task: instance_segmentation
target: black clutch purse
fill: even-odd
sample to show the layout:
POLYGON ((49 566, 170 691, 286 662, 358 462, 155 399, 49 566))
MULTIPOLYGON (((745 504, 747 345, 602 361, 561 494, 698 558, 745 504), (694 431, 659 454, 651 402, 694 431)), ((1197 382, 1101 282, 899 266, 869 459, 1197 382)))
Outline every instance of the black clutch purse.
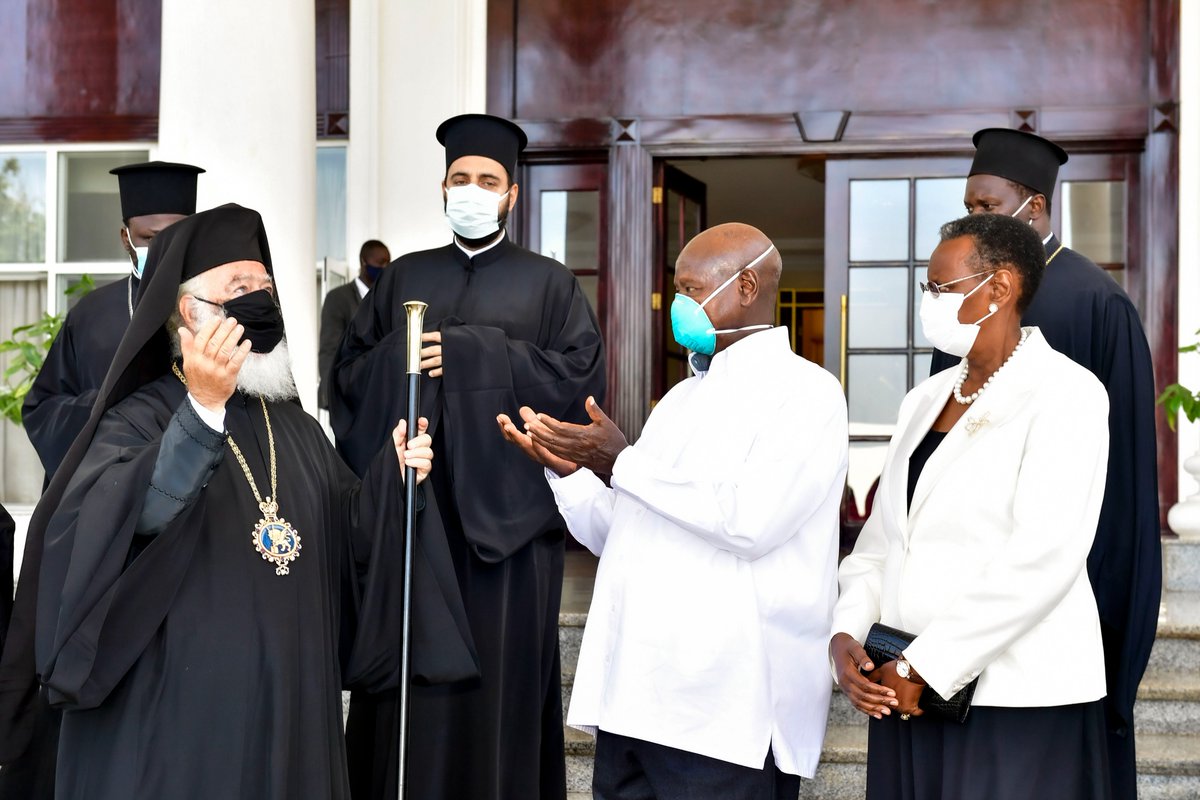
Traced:
MULTIPOLYGON (((900 658, 902 653, 915 639, 916 635, 875 622, 870 629, 863 647, 872 663, 877 667, 900 658)), ((924 687, 919 703, 920 708, 926 712, 961 723, 966 720, 978 679, 978 677, 949 699, 943 698, 929 686, 924 687)))

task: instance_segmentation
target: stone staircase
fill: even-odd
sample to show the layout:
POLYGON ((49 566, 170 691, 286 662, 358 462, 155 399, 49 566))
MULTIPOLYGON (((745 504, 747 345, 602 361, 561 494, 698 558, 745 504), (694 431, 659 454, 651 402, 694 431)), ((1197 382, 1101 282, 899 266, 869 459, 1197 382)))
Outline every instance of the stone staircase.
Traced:
MULTIPOLYGON (((1200 797, 1200 541, 1164 541, 1164 592, 1155 644, 1146 674, 1140 686, 1135 711, 1140 800, 1194 800, 1200 797)), ((803 781, 800 800, 862 800, 865 790, 867 718, 852 708, 847 700, 834 688, 821 764, 813 781, 803 781)), ((565 752, 569 800, 584 800, 591 797, 590 787, 594 741, 589 735, 567 728, 565 752)), ((562 658, 564 712, 568 705, 586 615, 576 608, 561 613, 559 634, 562 658)))

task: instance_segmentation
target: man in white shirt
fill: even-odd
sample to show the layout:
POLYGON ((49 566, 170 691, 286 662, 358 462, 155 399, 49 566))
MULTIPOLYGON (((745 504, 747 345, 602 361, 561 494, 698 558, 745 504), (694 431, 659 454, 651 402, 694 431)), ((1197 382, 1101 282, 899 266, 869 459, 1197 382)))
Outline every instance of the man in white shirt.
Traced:
POLYGON ((586 404, 591 425, 571 425, 523 407, 521 431, 505 414, 497 418, 505 437, 547 468, 547 478, 572 535, 601 558, 567 723, 598 735, 593 790, 599 800, 651 799, 795 800, 801 776, 812 777, 820 756, 831 689, 824 639, 836 595, 838 512, 847 466, 847 410, 839 384, 828 371, 792 353, 786 329, 772 327, 782 260, 764 233, 744 224, 726 224, 703 232, 683 248, 676 265, 672 326, 676 340, 689 349, 695 376, 674 387, 653 411, 638 442, 633 447, 590 397, 586 404))

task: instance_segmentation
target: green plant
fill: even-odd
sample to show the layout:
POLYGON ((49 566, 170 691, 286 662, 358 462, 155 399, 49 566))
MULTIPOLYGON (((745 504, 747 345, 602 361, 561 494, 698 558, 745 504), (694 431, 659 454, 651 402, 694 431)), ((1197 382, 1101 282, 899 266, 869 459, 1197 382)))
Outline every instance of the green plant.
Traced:
MULTIPOLYGON (((1175 422, 1177 413, 1182 412, 1189 422, 1196 422, 1200 417, 1200 392, 1196 392, 1179 383, 1175 383, 1166 387, 1157 400, 1157 404, 1162 405, 1167 415, 1167 419, 1170 429, 1175 430, 1175 422)), ((1179 347, 1179 353, 1196 352, 1200 347, 1200 340, 1190 345, 1179 347)), ((1196 335, 1200 336, 1200 330, 1196 330, 1196 335)))
MULTIPOLYGON (((31 324, 20 326, 12 330, 10 339, 0 342, 0 355, 11 353, 11 360, 3 375, 3 382, 0 386, 0 414, 19 426, 22 421, 21 409, 26 396, 43 365, 46 353, 60 330, 66 316, 63 312, 53 315, 44 312, 42 318, 31 324)), ((79 283, 66 289, 66 296, 85 295, 96 286, 91 276, 84 274, 79 283)))

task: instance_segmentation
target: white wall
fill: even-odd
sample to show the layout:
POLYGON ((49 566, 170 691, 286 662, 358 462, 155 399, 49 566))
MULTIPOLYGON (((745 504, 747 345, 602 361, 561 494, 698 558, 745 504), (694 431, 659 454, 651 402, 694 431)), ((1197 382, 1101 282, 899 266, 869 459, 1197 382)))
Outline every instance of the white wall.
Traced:
POLYGON ((315 6, 292 0, 164 0, 162 15, 162 53, 158 158, 197 164, 207 170, 198 183, 198 207, 204 209, 232 201, 262 213, 269 240, 297 381, 305 407, 316 412, 317 296, 315 270, 315 118, 315 6))
POLYGON ((433 136, 438 125, 451 115, 486 111, 486 0, 439 0, 435 3, 397 2, 393 0, 353 0, 350 11, 350 134, 347 158, 347 261, 357 270, 357 249, 365 239, 378 238, 387 243, 393 256, 449 243, 451 234, 442 212, 440 183, 444 175, 444 151, 433 136))
MULTIPOLYGON (((1199 338, 1195 332, 1200 326, 1200 227, 1195 223, 1200 217, 1200 2, 1185 2, 1181 4, 1180 147, 1180 202, 1179 283, 1178 292, 1180 345, 1191 344, 1199 338)), ((1197 484, 1182 468, 1183 461, 1197 452, 1200 442, 1200 425, 1189 423, 1181 417, 1179 425, 1180 497, 1187 497, 1197 492, 1197 484)), ((1200 353, 1180 354, 1179 363, 1179 381, 1194 390, 1200 389, 1200 353)))

